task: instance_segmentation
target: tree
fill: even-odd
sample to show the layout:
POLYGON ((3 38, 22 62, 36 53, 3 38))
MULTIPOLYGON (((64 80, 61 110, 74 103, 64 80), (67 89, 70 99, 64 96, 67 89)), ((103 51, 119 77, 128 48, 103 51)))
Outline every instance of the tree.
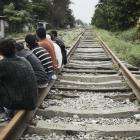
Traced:
POLYGON ((4 13, 8 19, 10 26, 9 25, 10 29, 10 32, 21 32, 22 29, 25 23, 29 22, 30 19, 28 13, 24 10, 19 10, 21 11, 15 10, 15 7, 13 3, 9 3, 11 4, 5 6, 4 9, 4 13))
POLYGON ((68 25, 70 25, 70 27, 74 27, 75 25, 75 18, 72 13, 72 10, 71 9, 67 9, 65 15, 64 23, 65 27, 68 25))
POLYGON ((74 24, 74 15, 73 17, 71 9, 69 9, 69 5, 71 4, 70 0, 63 0, 59 1, 57 0, 53 0, 53 4, 52 8, 53 14, 53 19, 52 23, 54 27, 64 27, 68 25, 73 26, 74 24))
POLYGON ((85 22, 84 24, 83 21, 79 19, 78 19, 75 21, 77 25, 85 26, 85 22))
POLYGON ((5 16, 8 18, 10 27, 10 31, 12 32, 19 31, 17 32, 22 31, 23 26, 28 23, 33 24, 35 25, 39 20, 43 20, 50 24, 53 27, 59 28, 59 27, 63 28, 69 25, 72 27, 74 26, 75 19, 72 13, 72 11, 69 7, 69 6, 71 2, 70 0, 60 0, 62 1, 56 0, 0 0, 0 14, 5 16))
POLYGON ((119 30, 124 30, 134 26, 135 25, 136 25, 138 19, 140 14, 140 1, 138 0, 133 1, 131 0, 116 0, 118 1, 110 0, 100 0, 97 6, 96 7, 95 13, 92 19, 92 24, 96 25, 98 27, 114 31, 119 30))
POLYGON ((39 20, 43 20, 47 21, 51 26, 52 24, 52 27, 64 27, 68 25, 66 24, 70 24, 72 27, 74 24, 74 15, 73 17, 71 9, 69 9, 69 6, 71 2, 69 1, 71 0, 60 0, 62 1, 56 0, 32 0, 32 3, 30 7, 32 7, 32 15, 36 15, 38 19, 39 20))

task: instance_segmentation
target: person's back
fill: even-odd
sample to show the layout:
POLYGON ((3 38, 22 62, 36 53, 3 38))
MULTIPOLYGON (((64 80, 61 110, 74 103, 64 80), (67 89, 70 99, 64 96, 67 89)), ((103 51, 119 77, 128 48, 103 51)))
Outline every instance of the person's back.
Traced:
POLYGON ((57 61, 58 61, 58 69, 60 69, 62 65, 62 55, 60 47, 53 41, 52 40, 51 36, 48 34, 47 33, 46 38, 52 42, 54 47, 55 52, 57 61))
POLYGON ((10 39, 5 39, 1 41, 0 42, 0 54, 5 57, 1 60, 0 61, 0 106, 5 107, 9 109, 34 109, 36 106, 38 90, 37 88, 37 84, 34 72, 31 65, 29 63, 26 59, 18 57, 15 55, 13 50, 14 46, 14 42, 10 39))
POLYGON ((54 42, 55 43, 53 43, 56 55, 56 57, 58 61, 58 68, 60 69, 62 65, 62 55, 60 47, 54 42))
POLYGON ((46 38, 46 32, 44 28, 40 28, 38 29, 37 29, 36 33, 39 39, 38 43, 39 45, 40 46, 46 49, 49 53, 52 59, 54 69, 57 69, 58 65, 58 62, 57 61, 55 52, 54 47, 52 42, 46 38))
POLYGON ((44 68, 47 73, 48 77, 50 80, 49 76, 50 78, 53 74, 54 76, 54 70, 52 64, 51 56, 49 54, 45 49, 41 47, 36 47, 38 48, 35 48, 32 50, 35 55, 39 58, 44 68))
POLYGON ((25 49, 24 50, 24 46, 21 44, 17 44, 16 50, 17 49, 16 55, 18 55, 18 56, 26 58, 30 63, 32 66, 35 73, 38 85, 39 88, 43 87, 47 87, 47 82, 48 82, 47 78, 47 74, 44 69, 40 61, 34 54, 32 51, 25 49))
POLYGON ((30 34, 28 34, 25 39, 26 43, 27 43, 27 47, 31 50, 32 50, 32 51, 35 55, 41 62, 41 63, 43 66, 47 74, 48 79, 51 80, 52 80, 52 76, 54 75, 54 71, 51 57, 48 51, 42 47, 39 47, 34 36, 30 34))

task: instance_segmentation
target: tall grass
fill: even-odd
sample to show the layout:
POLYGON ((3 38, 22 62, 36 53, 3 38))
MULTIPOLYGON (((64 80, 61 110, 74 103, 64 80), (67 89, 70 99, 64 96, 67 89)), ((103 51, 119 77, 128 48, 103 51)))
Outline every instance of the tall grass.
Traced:
POLYGON ((128 41, 132 43, 140 43, 140 40, 138 38, 138 30, 135 26, 135 28, 132 28, 128 30, 121 32, 117 32, 113 34, 117 35, 115 36, 125 41, 128 41))
POLYGON ((105 30, 100 29, 96 29, 96 30, 100 36, 115 53, 120 59, 128 62, 132 64, 133 65, 140 67, 140 43, 137 41, 136 43, 134 39, 136 31, 134 30, 136 29, 131 29, 131 30, 118 33, 112 33, 105 30))

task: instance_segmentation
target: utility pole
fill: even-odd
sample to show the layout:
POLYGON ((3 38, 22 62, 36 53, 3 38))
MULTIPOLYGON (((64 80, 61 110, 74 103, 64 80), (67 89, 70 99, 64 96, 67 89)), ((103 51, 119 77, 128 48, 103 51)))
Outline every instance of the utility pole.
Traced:
POLYGON ((4 16, 0 16, 0 38, 4 38, 5 36, 5 23, 4 19, 5 17, 4 16))

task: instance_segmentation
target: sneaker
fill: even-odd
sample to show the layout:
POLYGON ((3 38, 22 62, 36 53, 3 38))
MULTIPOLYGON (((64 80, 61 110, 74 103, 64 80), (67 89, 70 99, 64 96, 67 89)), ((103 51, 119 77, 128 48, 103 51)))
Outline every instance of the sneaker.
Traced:
POLYGON ((53 76, 52 74, 52 80, 56 80, 57 78, 58 77, 54 74, 53 76))
POLYGON ((52 75, 54 74, 47 74, 47 77, 50 82, 52 79, 52 75))
POLYGON ((46 88, 48 85, 48 83, 44 84, 38 85, 38 88, 46 88))

